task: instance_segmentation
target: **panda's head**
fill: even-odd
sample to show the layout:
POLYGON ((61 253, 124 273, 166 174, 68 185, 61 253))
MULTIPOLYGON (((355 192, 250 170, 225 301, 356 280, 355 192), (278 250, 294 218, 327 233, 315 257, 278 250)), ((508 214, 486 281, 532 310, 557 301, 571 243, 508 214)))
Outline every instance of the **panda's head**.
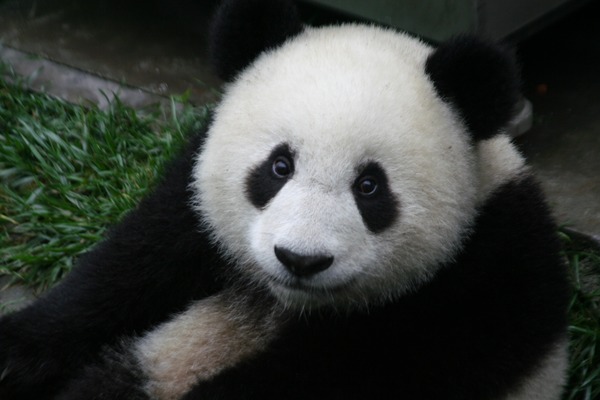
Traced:
POLYGON ((388 29, 362 25, 347 25, 319 28, 301 28, 288 1, 226 1, 216 18, 213 46, 217 67, 223 77, 230 79, 194 170, 197 206, 211 234, 242 275, 268 288, 286 305, 301 307, 370 303, 403 294, 430 278, 442 265, 455 257, 475 218, 480 189, 476 143, 494 136, 510 117, 517 94, 515 68, 502 52, 475 39, 461 38, 434 49, 416 39, 388 29), (246 7, 275 21, 277 26, 257 21, 246 7))

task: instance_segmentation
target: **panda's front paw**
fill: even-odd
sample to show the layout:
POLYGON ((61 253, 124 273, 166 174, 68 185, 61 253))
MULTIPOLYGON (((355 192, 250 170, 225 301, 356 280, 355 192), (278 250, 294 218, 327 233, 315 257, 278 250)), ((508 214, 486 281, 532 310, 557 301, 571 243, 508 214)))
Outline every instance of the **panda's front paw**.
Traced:
POLYGON ((151 400, 145 389, 145 378, 136 359, 131 352, 132 339, 124 339, 120 344, 114 347, 105 347, 96 361, 85 366, 74 379, 70 380, 66 387, 54 400, 79 400, 83 399, 90 400, 102 399, 119 400, 151 400))

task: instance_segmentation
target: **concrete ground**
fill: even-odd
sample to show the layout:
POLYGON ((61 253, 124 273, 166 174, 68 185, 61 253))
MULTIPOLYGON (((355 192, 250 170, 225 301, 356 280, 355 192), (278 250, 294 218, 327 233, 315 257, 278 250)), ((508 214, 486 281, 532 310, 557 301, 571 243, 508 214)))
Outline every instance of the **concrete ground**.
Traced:
POLYGON ((200 6, 184 5, 185 0, 174 1, 180 8, 163 10, 153 1, 144 3, 137 0, 86 2, 66 0, 0 0, 0 58, 12 65, 19 74, 32 77, 31 86, 37 90, 44 90, 73 102, 91 102, 104 107, 107 103, 106 93, 110 99, 113 93, 118 94, 123 101, 137 108, 163 100, 170 95, 188 95, 193 102, 201 104, 215 100, 220 82, 212 73, 206 59, 206 26, 212 8, 210 0, 197 1, 200 6), (193 23, 188 20, 192 16, 196 17, 193 23))
MULTIPOLYGON (((45 91, 73 102, 91 102, 103 107, 108 103, 105 94, 117 94, 125 102, 137 107, 168 100, 168 96, 186 94, 195 105, 215 101, 220 82, 211 72, 206 59, 206 33, 209 16, 214 6, 215 0, 155 0, 151 1, 135 0, 92 2, 65 0, 0 0, 0 58, 18 73, 30 77, 31 88, 45 91)), ((600 78, 600 25, 596 22, 600 11, 600 1, 594 1, 517 43, 524 74, 523 90, 533 105, 534 119, 533 128, 516 140, 542 182, 560 224, 600 241, 600 78)), ((0 293, 0 304, 7 301, 5 291, 0 293)), ((24 296, 20 290, 15 296, 24 296)))

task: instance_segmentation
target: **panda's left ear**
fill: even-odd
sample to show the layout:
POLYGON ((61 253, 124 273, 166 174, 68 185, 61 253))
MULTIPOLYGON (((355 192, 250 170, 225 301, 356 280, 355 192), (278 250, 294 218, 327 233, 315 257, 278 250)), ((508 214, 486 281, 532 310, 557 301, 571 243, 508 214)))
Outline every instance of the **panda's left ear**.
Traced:
POLYGON ((255 59, 259 54, 268 49, 276 47, 283 43, 286 39, 297 34, 302 30, 302 26, 296 4, 290 0, 224 0, 219 7, 214 15, 210 33, 210 54, 213 65, 218 75, 224 80, 229 81, 255 59))
POLYGON ((442 99, 452 104, 462 117, 475 140, 487 139, 495 135, 510 122, 520 97, 520 82, 519 71, 513 53, 499 46, 472 36, 465 35, 454 38, 440 45, 426 60, 426 71, 442 99))

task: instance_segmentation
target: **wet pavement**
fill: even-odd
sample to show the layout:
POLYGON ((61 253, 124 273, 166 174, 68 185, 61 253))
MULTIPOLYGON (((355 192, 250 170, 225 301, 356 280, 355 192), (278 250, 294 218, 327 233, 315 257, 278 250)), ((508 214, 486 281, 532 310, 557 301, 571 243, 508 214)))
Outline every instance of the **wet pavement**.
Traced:
MULTIPOLYGON (((215 0, 105 1, 100 4, 65 0, 0 0, 0 58, 18 73, 29 78, 31 87, 71 101, 85 104, 91 102, 103 107, 114 93, 124 102, 136 107, 168 101, 168 96, 185 96, 198 105, 217 100, 220 82, 210 70, 206 57, 206 31, 215 0)), ((517 46, 524 73, 523 83, 524 93, 533 105, 533 127, 516 140, 540 179, 560 224, 600 241, 600 77, 600 25, 596 22, 600 11, 600 1, 594 1, 523 40, 517 46)), ((18 305, 21 299, 31 299, 30 294, 18 288, 0 292, 0 304, 18 305)), ((7 281, 0 280, 0 290, 7 281)))
MULTIPOLYGON (((193 8, 194 14, 170 9, 171 15, 161 15, 157 3, 149 10, 140 9, 144 3, 135 0, 115 1, 103 1, 103 5, 65 0, 0 0, 0 56, 20 73, 26 76, 35 75, 31 85, 36 89, 42 88, 52 94, 76 102, 90 101, 102 106, 107 101, 99 90, 111 95, 115 91, 123 101, 136 107, 159 101, 161 97, 184 95, 196 104, 204 104, 215 100, 220 81, 211 73, 206 57, 206 30, 212 7, 207 0, 200 2, 202 6, 193 8), (188 18, 197 16, 193 23, 188 18)), ((183 8, 183 0, 173 2, 183 8)))

